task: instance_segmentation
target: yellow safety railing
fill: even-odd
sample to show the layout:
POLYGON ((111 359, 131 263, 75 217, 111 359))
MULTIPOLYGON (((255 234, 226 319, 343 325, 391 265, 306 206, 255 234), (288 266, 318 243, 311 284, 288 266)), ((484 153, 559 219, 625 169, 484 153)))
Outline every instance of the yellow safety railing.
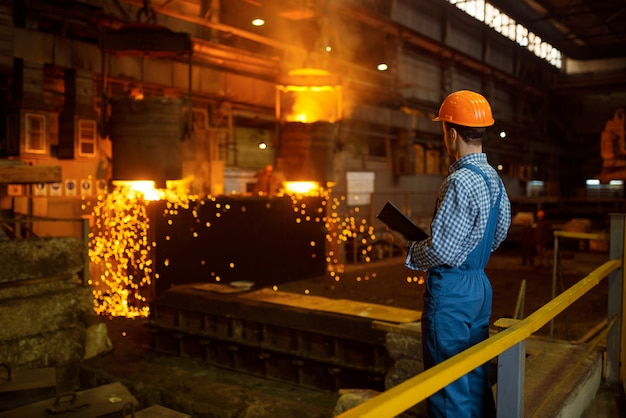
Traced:
POLYGON ((599 240, 609 240, 609 235, 605 233, 586 233, 582 232, 562 231, 554 231, 554 236, 557 237, 571 238, 576 239, 599 240))
MULTIPOLYGON (((512 322, 510 328, 496 334, 484 341, 475 345, 453 357, 409 379, 365 402, 339 415, 338 418, 392 418, 423 401, 449 384, 485 363, 490 361, 511 348, 524 341, 571 305, 599 283, 612 272, 622 268, 623 252, 622 257, 609 260, 594 270, 588 275, 540 308, 525 319, 512 322)), ((567 233, 568 237, 581 238, 579 234, 567 233)), ((593 236, 583 238, 597 238, 596 234, 588 234, 593 236)), ((625 233, 622 228, 622 246, 625 233)))
MULTIPOLYGON (((554 238, 553 245, 553 257, 551 298, 554 299, 557 293, 557 279, 560 272, 559 243, 560 242, 559 238, 563 238, 585 240, 609 241, 609 234, 590 233, 567 231, 558 230, 553 233, 554 238)), ((554 337, 554 320, 550 320, 550 337, 554 337)))

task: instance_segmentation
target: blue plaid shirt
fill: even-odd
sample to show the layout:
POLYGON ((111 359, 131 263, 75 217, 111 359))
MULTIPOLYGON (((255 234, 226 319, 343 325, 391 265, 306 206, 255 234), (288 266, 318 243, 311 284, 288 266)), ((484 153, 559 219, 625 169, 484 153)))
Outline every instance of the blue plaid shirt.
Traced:
MULTIPOLYGON (((484 153, 473 153, 464 156, 452 164, 449 169, 450 173, 441 186, 431 227, 431 237, 422 241, 411 241, 407 242, 408 250, 405 265, 410 268, 424 271, 437 266, 447 265, 454 267, 460 266, 481 240, 485 230, 491 206, 495 205, 500 188, 501 180, 494 168, 490 166, 484 153), (490 180, 492 192, 491 196, 483 176, 463 167, 470 163, 480 168, 490 180)), ((494 239, 491 250, 495 251, 506 237, 511 221, 510 202, 503 185, 498 219, 494 239)))

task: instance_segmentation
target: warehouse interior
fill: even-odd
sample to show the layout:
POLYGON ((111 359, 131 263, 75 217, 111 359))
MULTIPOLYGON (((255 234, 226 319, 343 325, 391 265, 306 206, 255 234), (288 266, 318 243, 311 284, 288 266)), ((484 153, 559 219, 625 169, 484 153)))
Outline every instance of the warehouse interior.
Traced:
MULTIPOLYGON (((409 175, 441 173, 445 155, 427 152, 441 146, 436 124, 428 123, 448 91, 464 87, 482 91, 491 101, 497 123, 489 153, 504 175, 519 180, 509 187, 521 196, 528 195, 528 181, 544 181, 543 190, 530 192, 552 196, 575 197, 585 194, 585 179, 601 177, 603 165, 600 139, 607 123, 623 105, 623 13, 618 2, 523 2, 518 5, 488 3, 500 14, 489 17, 501 34, 460 9, 467 3, 468 12, 482 2, 439 2, 428 10, 401 2, 337 3, 288 1, 268 4, 260 1, 214 2, 191 1, 155 3, 105 1, 97 2, 35 2, 10 2, 5 6, 3 61, 4 133, 3 157, 21 157, 26 163, 43 164, 52 161, 62 165, 69 178, 107 179, 107 162, 112 159, 115 179, 130 175, 114 164, 108 130, 118 125, 100 112, 102 100, 117 100, 133 92, 149 97, 174 96, 191 101, 194 111, 187 115, 182 161, 170 177, 198 174, 192 185, 192 192, 217 194, 243 190, 232 183, 267 164, 285 160, 276 123, 289 121, 289 83, 316 82, 336 87, 325 107, 338 107, 339 115, 323 115, 327 119, 342 119, 334 146, 345 154, 343 167, 328 167, 329 171, 351 171, 354 157, 391 164, 391 189, 409 175), (15 112, 31 108, 43 110, 48 118, 46 143, 25 149, 15 112), (98 131, 93 143, 77 143, 71 119, 97 121, 98 131), (324 70, 329 75, 291 76, 289 72, 304 68, 324 70), (264 26, 251 26, 254 16, 269 16, 264 26), (263 155, 256 146, 263 141, 270 146, 263 155), (202 158, 193 159, 193 147, 201 148, 202 158), (387 64, 387 70, 377 70, 378 64, 387 64)), ((339 193, 345 189, 341 178, 332 178, 339 193)))
MULTIPOLYGON (((394 202, 419 225, 428 229, 435 198, 451 162, 434 119, 445 96, 462 88, 482 93, 490 102, 496 122, 488 131, 484 149, 491 164, 499 171, 511 200, 514 218, 505 248, 516 251, 521 221, 542 209, 555 228, 584 233, 608 233, 611 213, 625 213, 626 147, 626 3, 622 0, 442 0, 427 2, 402 0, 9 0, 0 3, 0 239, 6 269, 0 276, 0 300, 5 301, 6 314, 23 318, 0 334, 0 363, 19 369, 55 367, 62 388, 75 388, 87 340, 92 358, 111 349, 101 317, 151 319, 152 350, 203 358, 251 373, 327 391, 361 384, 380 390, 388 359, 381 347, 383 334, 360 320, 326 313, 316 316, 317 326, 333 330, 331 338, 312 326, 296 332, 305 360, 291 358, 289 333, 306 321, 307 315, 270 292, 239 300, 222 292, 225 285, 235 283, 240 291, 289 288, 290 283, 323 276, 336 284, 351 271, 400 256, 375 213, 388 201, 394 202), (273 356, 259 364, 253 342, 243 340, 262 331, 273 341, 273 356), (280 192, 257 192, 258 177, 267 165, 283 180, 280 192), (226 345, 211 350, 191 337, 210 322, 214 324, 205 340, 226 345), (325 357, 330 344, 341 359, 331 374, 325 357), (264 314, 263 303, 278 303, 288 310, 264 314), (39 306, 52 312, 52 322, 36 313, 39 306), (232 311, 242 312, 242 323, 229 323, 232 311), (185 325, 191 334, 186 343, 176 328, 185 325), (238 328, 238 334, 221 335, 221 328, 238 328), (338 339, 345 329, 352 329, 352 339, 338 339), (336 370, 350 370, 344 381, 336 370)), ((605 243, 595 241, 565 250, 608 253, 605 243)), ((414 319, 403 306, 393 314, 414 319)))

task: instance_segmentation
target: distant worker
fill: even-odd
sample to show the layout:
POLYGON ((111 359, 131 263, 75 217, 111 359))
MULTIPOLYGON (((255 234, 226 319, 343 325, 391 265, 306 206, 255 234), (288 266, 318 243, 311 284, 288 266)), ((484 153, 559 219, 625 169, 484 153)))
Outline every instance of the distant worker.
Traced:
MULTIPOLYGON (((442 102, 438 117, 432 120, 442 122, 444 143, 449 155, 456 160, 449 168, 449 174, 444 181, 440 190, 431 227, 431 237, 421 241, 409 241, 400 233, 391 231, 396 244, 407 251, 405 265, 411 269, 427 271, 422 318, 422 339, 425 369, 430 368, 488 338, 492 305, 492 287, 484 270, 492 252, 502 243, 507 235, 511 219, 510 202, 502 181, 482 150, 483 137, 487 127, 494 124, 490 105, 482 95, 464 89, 451 94, 442 102)), ((431 396, 427 400, 428 418, 495 417, 495 408, 490 379, 490 366, 488 361, 431 396)))
POLYGON ((282 190, 284 178, 280 172, 275 172, 273 165, 269 164, 265 166, 264 170, 259 171, 256 175, 257 180, 253 190, 253 195, 270 196, 275 196, 282 190))
POLYGON ((550 223, 545 218, 545 212, 541 209, 536 212, 536 222, 534 226, 535 236, 534 240, 536 249, 537 261, 537 267, 542 268, 551 266, 550 257, 550 247, 552 244, 552 232, 550 223))

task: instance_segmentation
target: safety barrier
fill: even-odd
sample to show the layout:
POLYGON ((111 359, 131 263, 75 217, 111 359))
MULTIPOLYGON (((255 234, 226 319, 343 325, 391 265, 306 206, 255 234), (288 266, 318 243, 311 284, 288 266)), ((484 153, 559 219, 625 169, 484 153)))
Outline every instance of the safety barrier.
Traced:
MULTIPOLYGON (((477 367, 493 359, 498 356, 498 388, 497 393, 498 417, 521 418, 524 414, 525 340, 553 319, 607 277, 609 278, 607 318, 617 318, 610 322, 617 324, 609 329, 607 335, 607 356, 605 377, 607 384, 616 384, 622 381, 624 376, 622 365, 626 365, 625 347, 624 312, 626 306, 622 306, 624 274, 622 266, 626 247, 623 240, 626 236, 625 214, 613 214, 610 223, 610 243, 609 260, 594 270, 588 275, 540 308, 525 319, 509 321, 509 327, 484 341, 357 406, 339 415, 338 418, 389 418, 397 416, 477 367)), ((560 235, 575 238, 597 238, 571 233, 560 235)))
MULTIPOLYGON (((558 279, 561 279, 561 287, 562 285, 562 279, 560 273, 560 259, 559 255, 560 245, 560 238, 569 239, 605 241, 611 239, 608 234, 565 231, 560 231, 560 230, 553 233, 554 237, 553 246, 554 249, 553 254, 552 286, 551 295, 553 300, 556 296, 558 279)), ((554 322, 553 319, 550 323, 550 337, 554 337, 554 322)))

